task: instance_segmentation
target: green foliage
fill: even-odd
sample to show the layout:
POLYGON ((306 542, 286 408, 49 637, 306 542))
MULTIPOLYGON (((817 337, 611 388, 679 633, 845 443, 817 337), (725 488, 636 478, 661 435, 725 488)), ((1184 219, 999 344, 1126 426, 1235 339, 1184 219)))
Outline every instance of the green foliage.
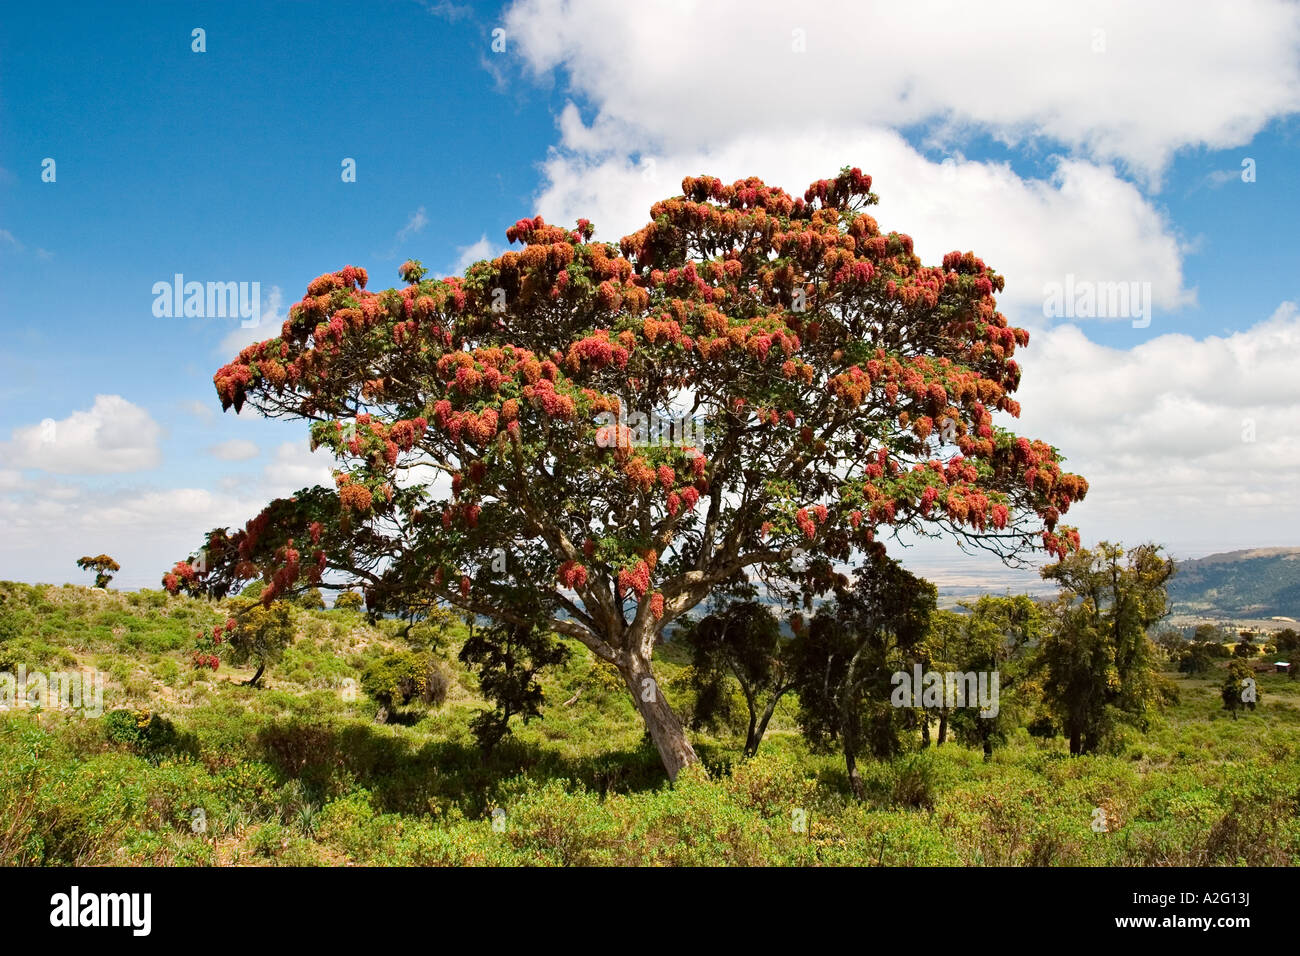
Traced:
POLYGON ((1252 671, 1246 664, 1234 659, 1228 665, 1227 672, 1221 688, 1221 697, 1225 708, 1236 720, 1241 709, 1253 711, 1262 695, 1258 688, 1258 683, 1255 679, 1252 671))
POLYGON ((878 758, 892 757, 902 749, 900 735, 901 712, 891 704, 891 673, 901 671, 923 640, 937 601, 934 586, 906 571, 899 563, 874 551, 871 561, 857 573, 854 588, 838 588, 834 604, 820 609, 803 637, 795 644, 793 670, 800 701, 799 723, 812 745, 826 749, 837 740, 853 787, 861 796, 861 784, 856 768, 857 758, 866 751, 878 758))
POLYGON ((1053 608, 1054 620, 1042 640, 1039 665, 1043 672, 1043 693, 1069 739, 1071 754, 1094 752, 1114 729, 1116 719, 1142 724, 1151 708, 1158 706, 1167 696, 1167 684, 1155 670, 1155 649, 1146 631, 1168 612, 1166 585, 1176 570, 1173 561, 1161 558, 1157 546, 1144 545, 1130 550, 1126 559, 1123 547, 1103 542, 1094 550, 1082 549, 1042 571, 1044 577, 1059 582, 1063 592, 1053 608))
POLYGON ((297 623, 294 609, 287 601, 275 601, 268 607, 259 602, 238 607, 235 612, 236 627, 226 632, 226 655, 229 662, 236 665, 255 662, 258 668, 258 676, 265 666, 279 660, 295 636, 297 623))
POLYGON ((334 610, 360 611, 363 609, 364 603, 362 595, 358 592, 354 590, 348 590, 341 592, 335 599, 334 606, 334 610))
POLYGON ((240 598, 256 599, 260 598, 266 587, 265 582, 260 579, 254 579, 246 585, 237 593, 240 598))
POLYGON ((78 559, 76 563, 79 569, 96 571, 95 588, 106 588, 114 575, 108 572, 116 572, 120 570, 120 565, 112 558, 105 554, 101 554, 97 556, 84 556, 78 559))
POLYGON ((377 718, 381 723, 386 722, 394 709, 418 699, 428 705, 439 706, 446 700, 449 684, 447 676, 436 660, 427 652, 402 651, 384 655, 368 664, 361 678, 361 689, 379 704, 380 708, 377 718))
POLYGON ((1207 673, 1211 668, 1215 657, 1227 656, 1227 652, 1223 645, 1218 643, 1190 642, 1178 658, 1178 669, 1181 673, 1194 675, 1207 673))
POLYGON ((731 701, 729 684, 732 680, 739 686, 747 712, 745 755, 751 757, 757 752, 763 736, 781 698, 793 689, 791 641, 783 636, 778 620, 764 604, 752 601, 732 601, 721 609, 683 627, 681 634, 693 653, 689 680, 697 698, 692 718, 695 726, 717 726, 719 719, 730 717, 731 701))
POLYGON ((312 587, 304 590, 293 599, 293 603, 300 608, 311 610, 325 609, 325 602, 322 593, 319 588, 312 587))
POLYGON ((118 709, 103 714, 102 724, 105 737, 111 743, 124 745, 141 756, 154 757, 168 753, 176 753, 193 747, 193 741, 180 733, 171 721, 146 709, 137 711, 118 709))
MULTIPOLYGON (((859 764, 863 798, 856 800, 841 757, 814 753, 779 711, 757 757, 739 760, 743 741, 700 731, 696 742, 712 773, 684 771, 671 789, 615 672, 575 641, 560 638, 570 657, 536 674, 548 701, 561 701, 484 754, 469 728, 482 703, 472 676, 450 661, 448 700, 416 721, 375 725, 369 698, 340 695, 339 681, 400 648, 390 620, 378 627, 332 612, 295 611, 303 634, 284 654, 282 670, 312 674, 308 683, 281 679, 261 693, 228 680, 161 688, 147 682, 141 698, 118 705, 142 662, 183 664, 193 630, 226 617, 226 609, 157 591, 138 594, 0 584, 0 615, 9 610, 10 640, 51 642, 52 652, 100 666, 112 676, 105 697, 123 712, 95 720, 13 711, 0 724, 0 865, 534 865, 1283 866, 1300 864, 1300 686, 1278 673, 1252 675, 1271 704, 1226 717, 1219 681, 1177 676, 1181 694, 1111 756, 1094 754, 1066 760, 1063 742, 1014 729, 987 764, 975 744, 916 750, 918 730, 901 726, 902 754, 859 764), (174 725, 178 746, 152 746, 154 717, 174 725), (1110 832, 1091 832, 1093 808, 1106 806, 1110 832), (492 808, 506 810, 504 833, 492 829, 492 808), (206 831, 192 830, 195 809, 204 810, 206 831)), ((692 658, 672 641, 655 649, 655 666, 666 684, 680 680, 692 658)), ((458 628, 445 637, 454 649, 467 635, 458 628)))
POLYGON ((494 704, 493 709, 481 711, 472 721, 471 728, 481 747, 489 751, 511 732, 510 718, 517 715, 526 723, 540 715, 545 696, 538 675, 545 667, 560 665, 568 658, 569 650, 540 626, 506 624, 474 629, 460 651, 460 660, 477 673, 482 694, 494 704))
POLYGON ((998 675, 998 696, 996 713, 968 706, 954 708, 949 719, 957 739, 982 751, 987 759, 991 758, 995 745, 1001 745, 1032 709, 1041 690, 1034 680, 1032 654, 1046 634, 1047 617, 1042 607, 1027 595, 1001 597, 985 595, 973 604, 965 605, 967 615, 959 615, 937 632, 942 640, 940 659, 927 662, 935 671, 998 675))

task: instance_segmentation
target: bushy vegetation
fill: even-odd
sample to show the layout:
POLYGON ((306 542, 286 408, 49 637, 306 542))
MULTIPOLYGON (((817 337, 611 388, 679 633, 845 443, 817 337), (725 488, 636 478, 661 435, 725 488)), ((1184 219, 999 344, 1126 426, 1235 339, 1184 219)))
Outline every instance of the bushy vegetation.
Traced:
MULTIPOLYGON (((412 652, 402 622, 320 610, 295 610, 295 636, 259 687, 244 686, 253 664, 196 671, 188 662, 193 634, 227 619, 228 605, 158 592, 119 593, 83 588, 0 584, 0 658, 48 668, 94 667, 106 673, 105 716, 91 720, 55 709, 0 714, 0 864, 533 865, 787 864, 792 865, 1271 865, 1300 863, 1300 683, 1238 659, 1213 658, 1205 674, 1179 673, 1177 657, 1161 651, 1156 662, 1177 698, 1146 715, 1145 729, 1120 721, 1092 753, 1070 758, 1064 736, 1035 736, 1017 720, 987 761, 979 743, 958 738, 925 747, 920 728, 900 728, 897 755, 858 762, 861 798, 855 796, 841 755, 812 753, 799 732, 797 695, 785 695, 774 710, 757 756, 744 758, 749 719, 744 703, 694 733, 702 764, 685 769, 671 786, 620 678, 577 641, 558 637, 566 657, 536 674, 547 702, 541 718, 522 723, 486 753, 474 737, 472 722, 490 704, 458 657, 469 631, 455 620, 442 620, 436 644, 412 652), (446 676, 445 698, 412 696, 399 718, 378 724, 375 674, 420 674, 427 662, 446 676), (1245 667, 1259 687, 1258 705, 1225 711, 1222 690, 1245 667), (1093 831, 1096 808, 1105 810, 1106 831, 1093 831), (492 828, 495 808, 505 810, 504 829, 492 828)), ((690 717, 696 706, 690 649, 674 639, 655 648, 656 671, 690 717)))

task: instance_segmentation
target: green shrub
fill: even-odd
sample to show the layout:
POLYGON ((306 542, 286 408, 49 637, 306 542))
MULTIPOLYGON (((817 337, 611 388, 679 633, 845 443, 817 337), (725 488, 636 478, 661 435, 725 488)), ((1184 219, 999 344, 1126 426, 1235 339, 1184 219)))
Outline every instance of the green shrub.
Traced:
POLYGON ((361 689, 380 705, 378 719, 384 723, 395 708, 417 699, 435 707, 445 701, 450 682, 442 665, 427 652, 402 651, 387 654, 369 663, 362 674, 361 689))
POLYGON ((336 598, 333 607, 336 610, 343 610, 358 611, 362 610, 364 603, 362 595, 358 591, 348 590, 340 593, 336 598))

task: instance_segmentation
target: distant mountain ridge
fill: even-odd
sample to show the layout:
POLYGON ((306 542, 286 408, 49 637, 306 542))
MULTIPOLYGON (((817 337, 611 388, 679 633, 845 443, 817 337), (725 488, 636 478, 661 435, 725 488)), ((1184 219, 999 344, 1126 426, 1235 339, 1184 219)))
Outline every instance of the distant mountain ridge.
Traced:
POLYGON ((1282 616, 1300 618, 1300 547, 1273 547, 1241 550, 1210 555, 1202 558, 1178 562, 1178 572, 1170 584, 1169 590, 1175 613, 1221 613, 1244 617, 1267 617, 1282 616))

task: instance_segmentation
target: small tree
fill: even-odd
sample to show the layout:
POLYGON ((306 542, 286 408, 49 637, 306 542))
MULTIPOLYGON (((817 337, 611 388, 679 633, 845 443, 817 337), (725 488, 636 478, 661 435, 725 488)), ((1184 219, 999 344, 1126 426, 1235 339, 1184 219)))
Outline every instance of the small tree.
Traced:
POLYGON ((120 565, 112 558, 104 553, 97 556, 83 556, 76 561, 77 566, 83 570, 94 570, 96 574, 94 588, 106 589, 113 576, 110 572, 116 572, 120 570, 120 565))
POLYGON ((827 747, 838 740, 852 791, 862 799, 864 790, 856 761, 866 750, 878 757, 890 757, 900 750, 898 727, 902 715, 891 703, 891 675, 904 667, 908 656, 923 639, 929 618, 936 606, 937 589, 885 556, 882 548, 872 548, 868 564, 857 572, 853 587, 837 586, 834 603, 820 610, 794 648, 794 674, 800 702, 799 721, 806 737, 815 747, 827 747))
MULTIPOLYGON (((471 730, 484 750, 491 751, 502 738, 511 732, 510 719, 518 715, 525 723, 540 716, 545 696, 537 676, 543 668, 563 663, 569 657, 569 651, 541 626, 524 624, 508 625, 495 624, 474 629, 462 647, 459 659, 477 672, 482 695, 494 703, 493 709, 481 711, 471 722, 471 730)), ((642 692, 657 693, 657 687, 652 684, 642 692)))
POLYGON ((1248 637, 1243 636, 1239 642, 1235 645, 1233 652, 1234 657, 1242 659, 1250 659, 1255 657, 1257 653, 1257 649, 1248 637))
POLYGON ((1187 646, 1188 642, 1180 630, 1170 627, 1165 627, 1159 631, 1154 639, 1155 644, 1167 653, 1171 660, 1178 660, 1187 646))
MULTIPOLYGON (((950 610, 936 610, 930 617, 924 638, 917 646, 914 652, 919 663, 928 670, 944 672, 956 669, 955 661, 962 655, 966 637, 966 615, 950 610)), ((947 742, 949 731, 950 710, 945 700, 927 704, 923 697, 918 701, 921 717, 922 742, 925 747, 931 744, 930 727, 932 720, 937 718, 937 745, 941 746, 947 742)))
POLYGON ((274 601, 270 605, 254 604, 243 607, 227 622, 225 636, 227 647, 227 658, 232 664, 241 665, 250 661, 256 661, 256 672, 245 684, 251 687, 257 687, 267 664, 277 661, 295 636, 295 620, 292 606, 287 601, 274 601))
POLYGON ((1160 547, 1148 544, 1132 549, 1126 557, 1123 547, 1102 542, 1093 550, 1082 549, 1043 570, 1043 577, 1059 582, 1062 592, 1054 607, 1054 619, 1043 640, 1038 665, 1044 671, 1043 691, 1069 738, 1070 754, 1076 755, 1094 752, 1118 715, 1141 725, 1149 708, 1163 702, 1170 692, 1154 668, 1155 648, 1146 631, 1168 613, 1167 583, 1175 572, 1174 561, 1160 557, 1160 547))
POLYGON ((311 587, 304 590, 295 598, 295 602, 298 607, 308 610, 321 610, 325 609, 325 604, 323 596, 318 587, 311 587))
POLYGON ((745 699, 748 715, 744 755, 753 757, 756 753, 778 703, 794 686, 790 651, 792 642, 784 636, 779 622, 767 607, 756 601, 737 601, 686 626, 684 636, 692 652, 691 681, 697 693, 696 717, 707 721, 725 693, 725 683, 729 677, 737 682, 745 699))
POLYGON ((1221 648, 1222 645, 1200 642, 1191 642, 1186 647, 1178 659, 1178 668, 1181 673, 1192 675, 1202 674, 1209 671, 1216 655, 1210 650, 1214 648, 1221 648))
POLYGON ((1243 709, 1254 710, 1260 694, 1251 669, 1242 661, 1233 660, 1229 664, 1221 692, 1224 707, 1232 716, 1234 720, 1238 718, 1238 712, 1243 709))
POLYGON ((339 594, 335 599, 334 606, 334 610, 362 611, 364 603, 360 593, 354 590, 347 590, 339 594))
POLYGON ((1300 634, 1294 629, 1288 627, 1281 630, 1275 635, 1275 641, 1276 647, 1279 653, 1283 653, 1290 654, 1300 650, 1300 634))
POLYGON ((987 595, 968 607, 969 614, 963 624, 954 670, 964 673, 989 673, 988 686, 992 687, 992 674, 998 675, 998 699, 995 712, 971 707, 957 708, 952 715, 954 732, 963 743, 981 749, 986 760, 991 760, 995 744, 1005 743, 1008 734, 1014 727, 1017 707, 1008 706, 1013 698, 1002 699, 1003 695, 1016 691, 1026 674, 1028 651, 1039 644, 1045 632, 1046 615, 1038 603, 1026 595, 1000 597, 987 595))
POLYGON ((1205 643, 1225 643, 1229 638, 1229 634, 1221 627, 1215 624, 1203 623, 1196 627, 1193 637, 1194 641, 1205 643))

